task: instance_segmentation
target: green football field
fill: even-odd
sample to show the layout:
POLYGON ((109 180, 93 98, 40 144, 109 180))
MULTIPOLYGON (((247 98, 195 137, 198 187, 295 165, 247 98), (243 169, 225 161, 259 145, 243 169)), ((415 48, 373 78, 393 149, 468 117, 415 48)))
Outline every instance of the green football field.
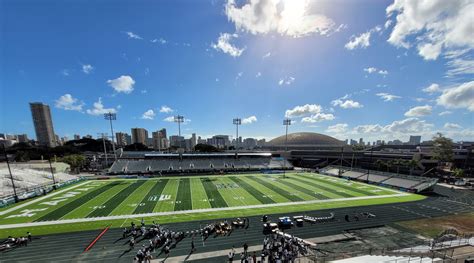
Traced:
POLYGON ((79 183, 72 186, 0 211, 0 236, 11 234, 17 228, 19 232, 26 228, 38 228, 40 233, 72 231, 76 230, 100 228, 107 224, 118 227, 123 225, 127 220, 138 220, 143 217, 161 222, 169 222, 255 215, 297 211, 304 211, 321 209, 420 200, 421 196, 352 181, 312 173, 288 173, 284 176, 280 174, 267 175, 257 174, 214 176, 164 177, 157 179, 136 179, 92 180, 79 183))

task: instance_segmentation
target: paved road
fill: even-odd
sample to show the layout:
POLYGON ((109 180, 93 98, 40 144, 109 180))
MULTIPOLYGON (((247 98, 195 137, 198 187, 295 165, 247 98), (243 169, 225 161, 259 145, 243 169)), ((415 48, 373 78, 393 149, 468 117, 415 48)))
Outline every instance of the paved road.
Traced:
MULTIPOLYGON (((440 216, 474 211, 474 192, 458 190, 454 191, 444 187, 436 187, 434 191, 438 194, 421 201, 406 203, 326 210, 322 210, 304 213, 313 216, 321 216, 328 215, 331 211, 336 213, 336 221, 322 224, 309 225, 299 228, 294 228, 288 231, 300 237, 305 238, 337 234, 346 230, 380 226, 390 223, 407 220, 436 217, 440 216), (356 222, 344 222, 344 215, 354 212, 370 212, 376 214, 377 218, 356 222)), ((122 234, 122 229, 110 229, 89 252, 83 253, 84 249, 89 243, 100 231, 87 231, 75 233, 48 235, 35 240, 27 247, 19 248, 9 252, 0 254, 0 262, 65 262, 76 261, 99 262, 131 262, 131 260, 142 243, 137 244, 135 251, 121 255, 128 247, 125 240, 118 240, 122 234)), ((196 239, 195 243, 198 253, 229 249, 233 246, 240 248, 245 241, 249 246, 261 244, 263 238, 260 217, 250 217, 250 227, 246 230, 236 230, 231 236, 225 237, 210 238, 204 243, 196 239)), ((195 221, 191 222, 169 224, 165 226, 171 229, 184 231, 198 228, 211 221, 195 221)), ((190 248, 190 239, 185 239, 170 253, 170 257, 188 255, 190 248)), ((269 219, 275 219, 280 215, 272 215, 269 219)), ((286 215, 294 215, 302 213, 283 214, 286 215)))

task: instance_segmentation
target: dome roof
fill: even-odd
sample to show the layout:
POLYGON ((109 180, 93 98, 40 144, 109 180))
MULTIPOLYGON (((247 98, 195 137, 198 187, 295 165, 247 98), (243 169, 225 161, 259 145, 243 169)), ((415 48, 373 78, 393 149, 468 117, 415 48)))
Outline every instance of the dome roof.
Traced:
MULTIPOLYGON (((317 133, 309 132, 301 132, 295 133, 288 134, 288 145, 299 146, 324 145, 342 145, 343 142, 332 137, 325 135, 317 133)), ((285 134, 269 141, 268 145, 272 146, 276 146, 285 145, 285 134)))

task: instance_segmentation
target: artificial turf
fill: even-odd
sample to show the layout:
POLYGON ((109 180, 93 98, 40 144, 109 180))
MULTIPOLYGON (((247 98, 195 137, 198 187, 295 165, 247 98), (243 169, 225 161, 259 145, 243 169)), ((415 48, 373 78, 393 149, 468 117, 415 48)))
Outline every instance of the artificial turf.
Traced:
MULTIPOLYGON (((71 229, 79 228, 94 229, 107 223, 117 226, 125 219, 113 220, 94 220, 107 216, 113 216, 168 212, 174 214, 166 216, 158 214, 145 216, 153 216, 169 222, 249 215, 287 211, 303 211, 345 206, 353 206, 369 204, 377 204, 417 200, 421 196, 409 194, 395 197, 387 196, 401 193, 390 189, 314 174, 288 173, 284 176, 255 174, 216 176, 171 177, 152 179, 115 179, 107 181, 88 181, 76 187, 71 187, 60 193, 48 195, 43 200, 29 204, 21 208, 0 215, 0 225, 82 218, 90 218, 90 224, 73 223, 71 229), (353 197, 377 197, 377 195, 385 195, 378 198, 358 200, 349 200, 353 197), (233 210, 208 210, 215 208, 231 209, 233 207, 239 207, 233 210), (337 198, 349 198, 349 199, 330 201, 337 198), (271 206, 279 203, 286 203, 279 206, 271 206), (314 203, 301 203, 308 200, 314 203), (199 209, 208 209, 200 213, 199 209), (312 201, 323 201, 318 204, 312 201), (62 200, 56 204, 54 200, 62 200), (244 207, 255 206, 249 209, 244 207)), ((59 223, 55 232, 69 228, 59 223)), ((43 230, 54 228, 51 226, 36 227, 43 230)), ((8 229, 1 229, 0 233, 6 233, 8 229)))

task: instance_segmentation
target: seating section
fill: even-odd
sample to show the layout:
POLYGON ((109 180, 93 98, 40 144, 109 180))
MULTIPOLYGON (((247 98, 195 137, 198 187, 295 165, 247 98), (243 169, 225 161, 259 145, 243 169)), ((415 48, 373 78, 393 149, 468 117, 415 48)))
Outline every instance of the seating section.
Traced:
POLYGON ((287 160, 282 158, 262 157, 240 157, 236 160, 234 156, 229 156, 207 157, 208 158, 199 157, 193 158, 189 156, 180 160, 177 158, 151 158, 135 159, 131 158, 127 159, 120 159, 115 162, 109 170, 109 174, 124 174, 157 173, 190 172, 219 171, 254 170, 265 170, 288 169, 292 169, 293 167, 287 160))
POLYGON ((396 188, 403 189, 413 192, 420 192, 429 189, 437 183, 438 179, 416 176, 403 175, 372 170, 368 171, 364 169, 346 167, 332 166, 328 166, 318 171, 323 174, 334 176, 339 176, 339 170, 341 170, 341 177, 351 178, 355 180, 364 181, 369 181, 369 183, 373 183, 385 186, 388 186, 396 188))

